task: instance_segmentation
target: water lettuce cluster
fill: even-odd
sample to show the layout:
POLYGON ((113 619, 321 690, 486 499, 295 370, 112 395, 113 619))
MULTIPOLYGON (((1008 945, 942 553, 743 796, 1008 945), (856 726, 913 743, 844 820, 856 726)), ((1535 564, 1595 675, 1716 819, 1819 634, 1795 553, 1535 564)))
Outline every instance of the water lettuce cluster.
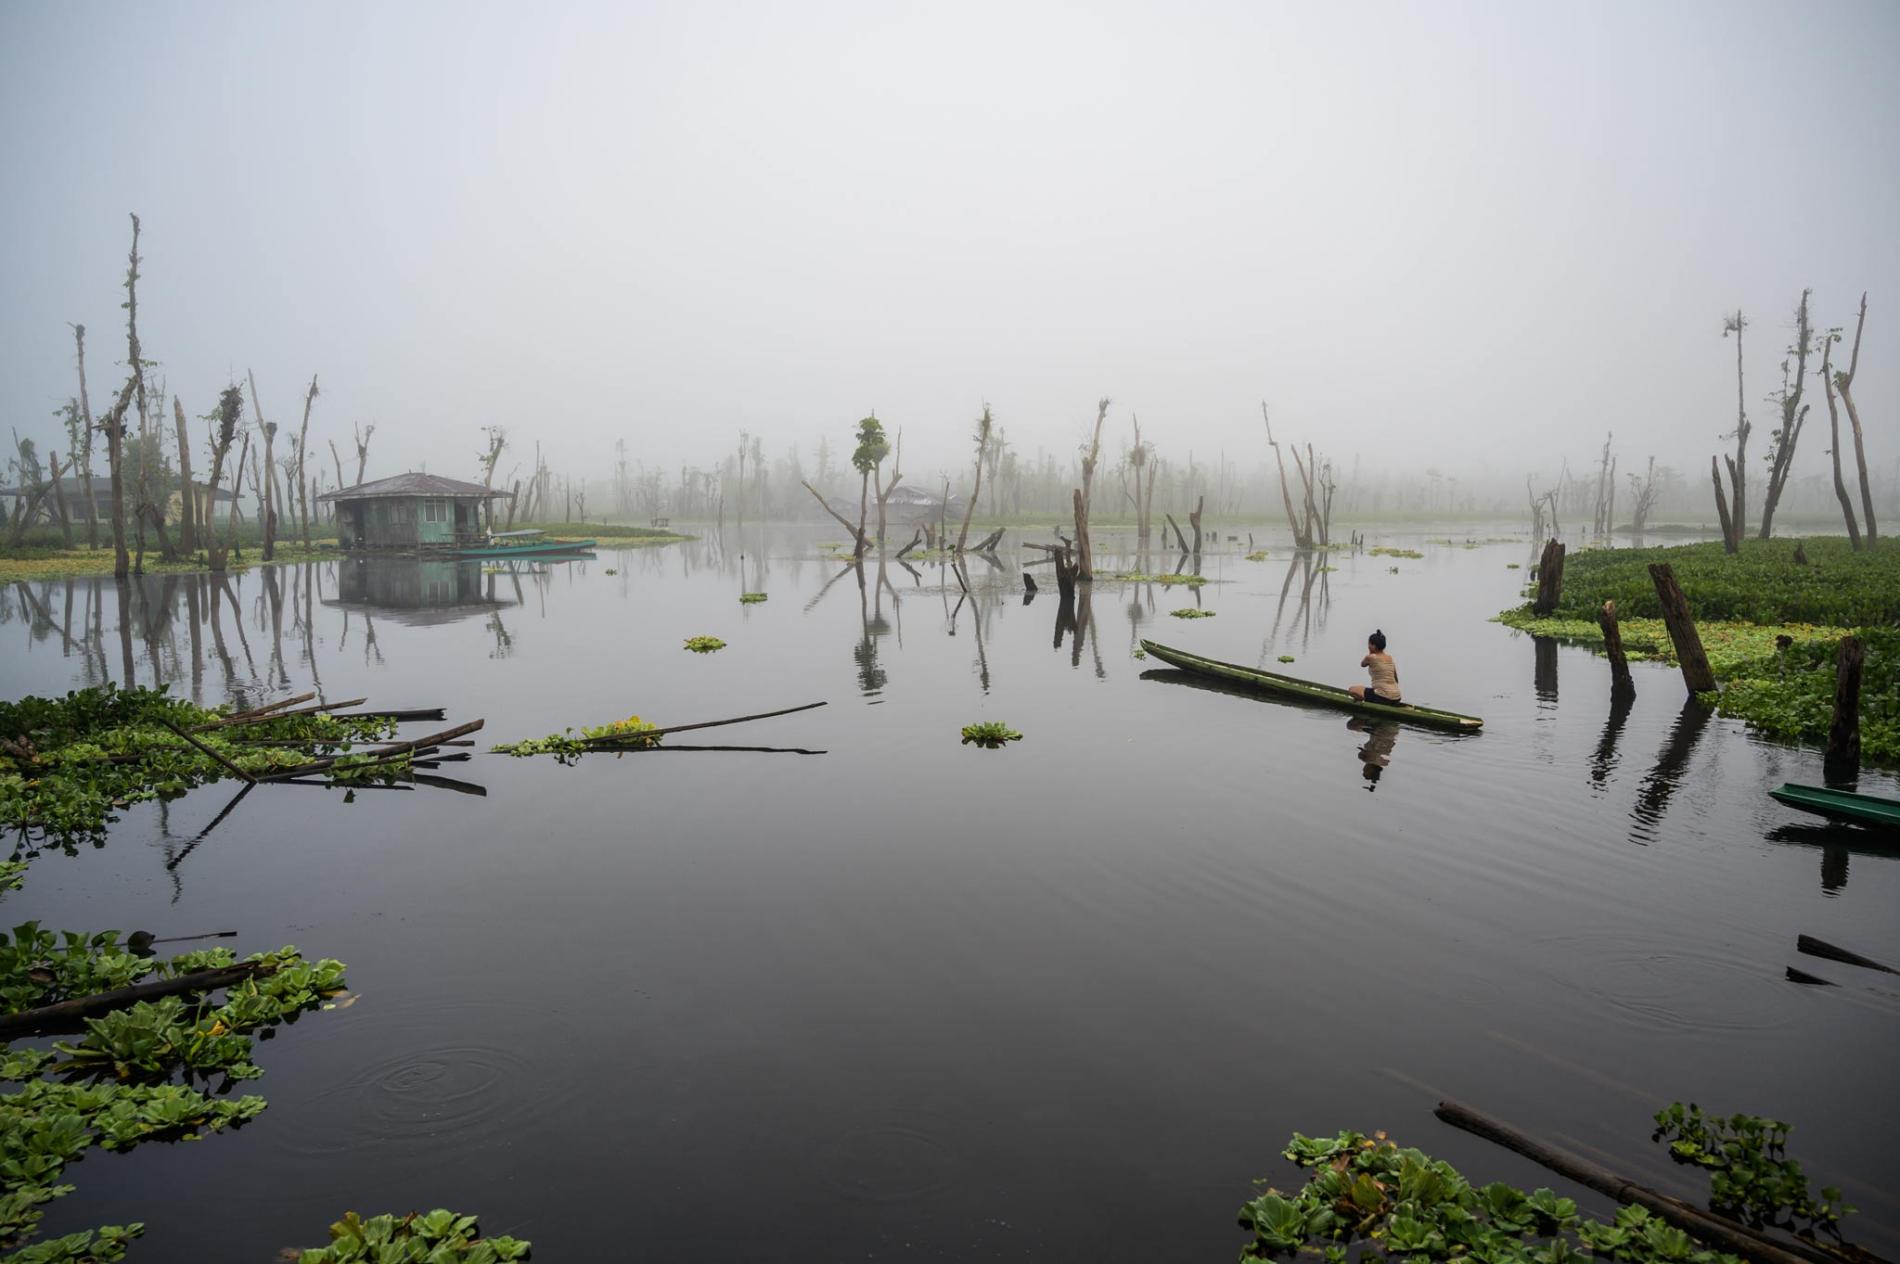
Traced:
POLYGON ((1008 742, 1022 740, 1023 735, 999 721, 987 721, 964 726, 961 731, 962 744, 973 744, 990 749, 1000 748, 1008 742))

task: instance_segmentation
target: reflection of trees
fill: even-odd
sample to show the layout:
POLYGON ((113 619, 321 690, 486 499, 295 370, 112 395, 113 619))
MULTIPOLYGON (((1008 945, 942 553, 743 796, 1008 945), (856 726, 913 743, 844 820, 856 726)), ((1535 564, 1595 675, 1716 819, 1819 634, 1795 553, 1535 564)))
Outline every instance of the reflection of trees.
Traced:
POLYGON ((889 631, 890 627, 883 617, 881 603, 882 585, 867 585, 861 561, 846 569, 855 574, 860 595, 860 613, 861 635, 853 651, 861 693, 868 697, 879 696, 886 685, 888 676, 878 659, 879 639, 889 631), (866 587, 877 593, 877 608, 873 613, 866 587))
POLYGON ((1540 703, 1555 703, 1558 698, 1558 662, 1557 643, 1554 637, 1534 636, 1534 692, 1540 703))
POLYGON ((1698 739, 1708 723, 1713 710, 1692 696, 1686 702, 1673 725, 1655 764, 1640 786, 1631 815, 1636 827, 1632 830, 1632 842, 1645 843, 1654 836, 1656 826, 1660 821, 1688 766, 1698 739))
POLYGON ((1317 610, 1319 630, 1324 631, 1325 617, 1330 603, 1329 570, 1324 560, 1325 555, 1309 551, 1296 552, 1290 560, 1279 597, 1273 626, 1263 653, 1279 640, 1281 629, 1286 616, 1287 601, 1294 587, 1295 577, 1299 578, 1299 597, 1293 617, 1301 632, 1300 646, 1303 651, 1309 646, 1317 610))
POLYGON ((1605 728, 1591 759, 1591 781, 1598 790, 1603 788, 1616 764, 1616 745, 1632 709, 1635 695, 1633 685, 1612 689, 1611 705, 1605 728))

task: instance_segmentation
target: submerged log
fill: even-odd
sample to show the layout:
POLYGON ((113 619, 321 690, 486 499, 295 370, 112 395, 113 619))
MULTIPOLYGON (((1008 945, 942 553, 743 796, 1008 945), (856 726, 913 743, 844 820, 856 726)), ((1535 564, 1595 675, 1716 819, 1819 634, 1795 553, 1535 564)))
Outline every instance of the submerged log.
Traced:
POLYGON ((1836 683, 1834 706, 1824 761, 1826 779, 1833 781, 1850 780, 1858 773, 1860 759, 1859 709, 1862 672, 1865 656, 1864 646, 1858 637, 1849 634, 1840 640, 1837 652, 1836 683))
POLYGON ((1694 693, 1715 691, 1718 685, 1700 640, 1686 597, 1677 583, 1671 565, 1655 562, 1648 568, 1661 605, 1663 618, 1670 635, 1688 689, 1694 693))
POLYGON ((1638 1205, 1710 1244, 1764 1264, 1802 1264, 1803 1260, 1829 1260, 1836 1258, 1800 1245, 1782 1243, 1639 1184, 1579 1156, 1546 1145, 1504 1123, 1457 1102, 1441 1101, 1433 1113, 1442 1121, 1500 1145, 1570 1179, 1623 1203, 1638 1205))
POLYGON ((1808 935, 1800 933, 1797 938, 1797 949, 1801 953, 1890 974, 1900 974, 1899 970, 1872 959, 1808 935))
POLYGON ((155 998, 187 992, 208 991, 242 981, 266 968, 262 962, 244 962, 227 967, 189 973, 162 980, 129 986, 6 1015, 0 1016, 0 1040, 9 1040, 23 1034, 76 1025, 88 1016, 155 998))

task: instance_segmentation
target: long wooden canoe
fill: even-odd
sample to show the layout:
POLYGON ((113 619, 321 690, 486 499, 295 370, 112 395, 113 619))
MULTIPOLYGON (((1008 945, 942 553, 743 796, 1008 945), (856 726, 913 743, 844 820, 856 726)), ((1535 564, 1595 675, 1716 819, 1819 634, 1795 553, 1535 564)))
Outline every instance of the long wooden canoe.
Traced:
POLYGON ((1237 683, 1261 692, 1425 726, 1472 733, 1482 728, 1482 718, 1410 704, 1394 704, 1357 700, 1346 689, 1249 667, 1201 657, 1145 639, 1140 644, 1148 654, 1181 670, 1237 683))
POLYGON ((1834 818, 1900 830, 1900 801, 1883 797, 1816 786, 1788 783, 1769 791, 1770 796, 1788 806, 1834 818))

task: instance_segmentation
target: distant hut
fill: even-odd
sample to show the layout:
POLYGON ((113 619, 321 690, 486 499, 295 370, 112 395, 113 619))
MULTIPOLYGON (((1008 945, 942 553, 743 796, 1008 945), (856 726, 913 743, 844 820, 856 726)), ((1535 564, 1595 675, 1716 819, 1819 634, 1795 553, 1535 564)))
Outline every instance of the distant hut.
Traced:
POLYGON ((489 528, 488 502, 509 497, 506 491, 495 491, 476 484, 425 473, 410 472, 323 494, 317 500, 334 504, 340 545, 346 549, 421 550, 452 547, 482 540, 489 528))

